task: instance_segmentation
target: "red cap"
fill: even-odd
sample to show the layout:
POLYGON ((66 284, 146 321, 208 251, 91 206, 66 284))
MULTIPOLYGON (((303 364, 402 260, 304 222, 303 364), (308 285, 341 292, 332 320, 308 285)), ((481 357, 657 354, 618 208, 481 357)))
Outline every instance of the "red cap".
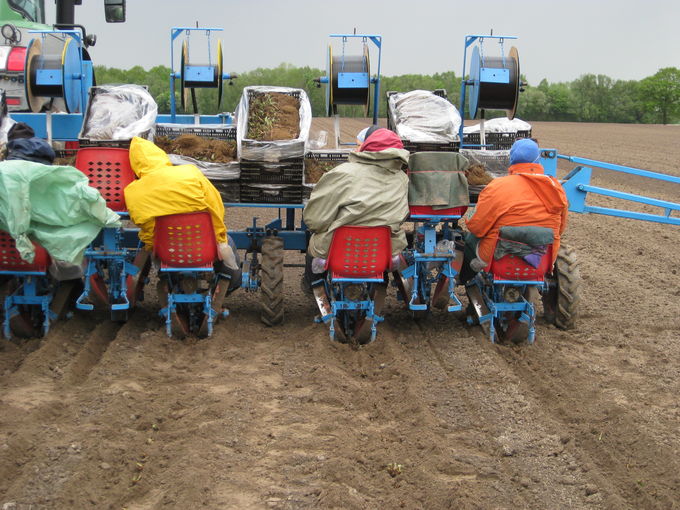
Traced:
POLYGON ((400 138, 391 130, 380 128, 369 135, 359 149, 360 152, 376 152, 391 148, 403 149, 404 148, 400 138))

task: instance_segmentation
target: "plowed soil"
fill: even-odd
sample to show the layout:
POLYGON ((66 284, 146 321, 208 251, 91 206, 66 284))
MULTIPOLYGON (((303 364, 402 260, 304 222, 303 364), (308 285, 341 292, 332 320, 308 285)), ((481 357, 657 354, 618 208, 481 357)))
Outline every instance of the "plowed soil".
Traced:
MULTIPOLYGON (((259 294, 240 291, 228 298, 231 316, 216 326, 212 338, 189 342, 167 338, 157 315, 159 305, 151 284, 144 301, 125 324, 112 323, 104 313, 77 313, 70 320, 58 322, 45 340, 0 341, 0 505, 8 509, 304 508, 343 509, 680 509, 680 291, 678 227, 604 216, 572 214, 564 242, 576 248, 582 265, 582 314, 576 330, 564 331, 540 322, 535 345, 492 345, 477 327, 467 326, 460 315, 435 312, 428 320, 414 321, 390 291, 385 320, 374 343, 359 350, 329 342, 326 326, 314 323, 315 304, 300 292, 301 267, 285 269, 286 317, 284 325, 269 329, 259 322, 259 294)), ((555 147, 561 152, 680 176, 680 127, 535 123, 533 132, 543 147, 555 147)), ((677 201, 678 184, 643 184, 639 178, 597 173, 595 184, 677 201)), ((229 228, 243 227, 269 212, 242 208, 226 212, 229 228)), ((344 121, 345 140, 351 140, 366 123, 344 121)), ((300 264, 303 256, 290 251, 285 262, 300 264)), ((595 202, 612 208, 613 198, 595 202)))

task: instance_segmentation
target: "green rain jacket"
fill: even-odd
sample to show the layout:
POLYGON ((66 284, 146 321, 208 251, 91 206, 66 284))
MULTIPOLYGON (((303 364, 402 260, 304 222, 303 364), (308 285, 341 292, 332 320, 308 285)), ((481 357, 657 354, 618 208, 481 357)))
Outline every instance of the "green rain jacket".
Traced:
POLYGON ((78 265, 82 260, 84 250, 100 231, 102 227, 116 227, 121 225, 118 214, 106 207, 106 203, 97 189, 89 186, 88 179, 81 171, 69 166, 51 166, 27 161, 14 160, 0 162, 0 229, 7 231, 16 241, 16 246, 22 258, 29 262, 33 261, 34 249, 29 237, 44 247, 53 258, 78 265))
POLYGON ((307 226, 313 233, 309 241, 308 254, 326 259, 334 230, 343 225, 370 226, 388 225, 392 231, 392 254, 398 254, 407 246, 405 233, 399 228, 408 215, 408 178, 402 169, 408 162, 409 152, 403 149, 390 148, 382 151, 374 152, 354 152, 349 154, 349 162, 340 165, 323 175, 315 187, 303 213, 304 220, 307 226))

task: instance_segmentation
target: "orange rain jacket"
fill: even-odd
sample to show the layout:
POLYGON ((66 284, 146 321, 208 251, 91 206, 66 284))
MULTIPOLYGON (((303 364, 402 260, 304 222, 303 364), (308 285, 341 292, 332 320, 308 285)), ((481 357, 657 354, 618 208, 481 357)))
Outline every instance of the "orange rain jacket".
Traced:
POLYGON ((557 258, 561 236, 567 225, 568 202, 561 184, 553 177, 544 175, 544 168, 538 163, 519 163, 508 168, 510 175, 492 180, 480 194, 473 217, 466 222, 468 230, 481 240, 477 250, 478 257, 487 263, 491 262, 500 228, 504 226, 536 226, 552 228, 554 233, 553 262, 557 258))
POLYGON ((124 189, 126 204, 132 221, 140 227, 139 237, 144 242, 146 250, 152 250, 154 237, 155 218, 160 216, 205 210, 209 211, 218 244, 226 242, 226 228, 224 222, 224 206, 219 192, 195 165, 183 165, 173 166, 165 152, 150 141, 135 136, 130 143, 130 165, 139 178, 124 189))

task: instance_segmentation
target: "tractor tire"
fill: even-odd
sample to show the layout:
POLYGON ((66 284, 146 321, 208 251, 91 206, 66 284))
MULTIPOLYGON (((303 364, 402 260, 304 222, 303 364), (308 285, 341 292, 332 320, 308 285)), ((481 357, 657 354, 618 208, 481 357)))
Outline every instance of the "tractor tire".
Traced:
POLYGON ((579 314, 581 277, 580 276, 580 265, 576 257, 575 249, 562 244, 557 257, 552 276, 555 284, 549 293, 543 296, 545 318, 554 323, 558 328, 566 330, 574 329, 579 314))
POLYGON ((273 326, 281 324, 284 318, 283 271, 284 267, 283 263, 284 253, 283 239, 276 236, 268 236, 262 243, 260 271, 260 288, 262 295, 261 321, 268 326, 273 326))

